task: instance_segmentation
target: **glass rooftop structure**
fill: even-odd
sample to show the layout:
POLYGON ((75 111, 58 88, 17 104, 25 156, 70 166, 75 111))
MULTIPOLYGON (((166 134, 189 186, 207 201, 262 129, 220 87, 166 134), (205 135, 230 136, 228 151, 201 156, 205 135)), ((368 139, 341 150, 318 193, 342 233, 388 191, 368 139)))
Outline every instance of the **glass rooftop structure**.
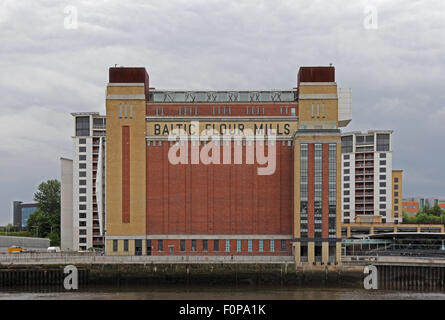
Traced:
POLYGON ((188 102, 186 103, 201 102, 213 103, 224 102, 296 102, 298 97, 297 90, 280 90, 238 91, 186 91, 164 90, 153 90, 149 92, 149 102, 167 103, 188 102))

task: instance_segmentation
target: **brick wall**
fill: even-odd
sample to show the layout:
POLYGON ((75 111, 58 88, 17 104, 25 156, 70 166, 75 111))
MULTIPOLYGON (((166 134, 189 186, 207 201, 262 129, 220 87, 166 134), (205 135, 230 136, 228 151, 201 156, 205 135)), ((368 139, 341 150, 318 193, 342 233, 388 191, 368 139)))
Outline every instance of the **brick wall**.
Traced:
POLYGON ((277 159, 276 170, 273 175, 265 176, 257 175, 257 164, 245 164, 245 156, 243 152, 243 164, 238 165, 232 164, 207 165, 201 164, 183 164, 173 165, 169 163, 168 158, 169 142, 164 141, 161 146, 151 144, 146 150, 147 156, 147 165, 146 228, 147 234, 288 234, 292 233, 291 199, 292 181, 291 171, 292 163, 292 146, 282 145, 281 141, 277 141, 276 146, 277 159))

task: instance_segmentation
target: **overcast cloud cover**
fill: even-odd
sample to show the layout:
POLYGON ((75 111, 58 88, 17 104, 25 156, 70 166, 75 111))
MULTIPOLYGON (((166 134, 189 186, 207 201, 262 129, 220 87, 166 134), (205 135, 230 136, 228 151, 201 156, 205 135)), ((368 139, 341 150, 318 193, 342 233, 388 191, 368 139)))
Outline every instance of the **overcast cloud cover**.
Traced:
POLYGON ((157 88, 210 89, 291 88, 296 86, 296 74, 299 66, 333 64, 336 68, 336 79, 339 86, 353 89, 353 120, 345 130, 393 129, 393 168, 404 170, 403 196, 445 196, 445 142, 445 0, 403 1, 314 0, 302 1, 124 1, 116 0, 88 1, 0 0, 0 226, 12 222, 12 200, 31 201, 39 183, 48 179, 60 178, 60 156, 72 158, 73 121, 70 112, 93 111, 104 113, 105 91, 109 66, 145 66, 150 76, 150 85, 157 88), (369 4, 378 9, 378 30, 364 29, 364 9, 369 4), (74 30, 64 28, 66 6, 75 6, 78 11, 78 28, 74 30))

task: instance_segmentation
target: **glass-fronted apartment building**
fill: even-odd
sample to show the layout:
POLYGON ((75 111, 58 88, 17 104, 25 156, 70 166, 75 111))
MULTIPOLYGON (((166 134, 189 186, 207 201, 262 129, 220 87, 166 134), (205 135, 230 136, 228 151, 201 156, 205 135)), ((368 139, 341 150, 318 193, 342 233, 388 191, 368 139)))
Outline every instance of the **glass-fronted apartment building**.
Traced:
POLYGON ((62 248, 77 251, 92 248, 104 249, 105 219, 105 195, 104 191, 105 183, 105 136, 106 122, 105 117, 94 112, 72 113, 74 120, 73 159, 62 159, 62 205, 61 216, 62 229, 61 233, 62 248))
POLYGON ((342 179, 341 183, 342 189, 342 223, 400 223, 402 219, 401 209, 402 189, 402 170, 392 170, 392 130, 374 130, 366 132, 342 133, 342 179))

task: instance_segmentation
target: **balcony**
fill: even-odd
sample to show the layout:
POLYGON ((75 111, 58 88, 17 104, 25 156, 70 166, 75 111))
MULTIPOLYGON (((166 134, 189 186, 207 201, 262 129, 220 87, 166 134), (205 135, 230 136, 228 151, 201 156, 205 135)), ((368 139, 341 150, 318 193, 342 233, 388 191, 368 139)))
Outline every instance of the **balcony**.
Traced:
POLYGON ((100 246, 104 245, 104 241, 102 237, 96 237, 98 238, 93 238, 93 245, 96 246, 100 246))
POLYGON ((355 196, 357 197, 361 197, 368 196, 373 197, 374 195, 374 193, 372 192, 356 191, 355 196))
POLYGON ((93 124, 93 129, 106 129, 106 124, 93 124))

